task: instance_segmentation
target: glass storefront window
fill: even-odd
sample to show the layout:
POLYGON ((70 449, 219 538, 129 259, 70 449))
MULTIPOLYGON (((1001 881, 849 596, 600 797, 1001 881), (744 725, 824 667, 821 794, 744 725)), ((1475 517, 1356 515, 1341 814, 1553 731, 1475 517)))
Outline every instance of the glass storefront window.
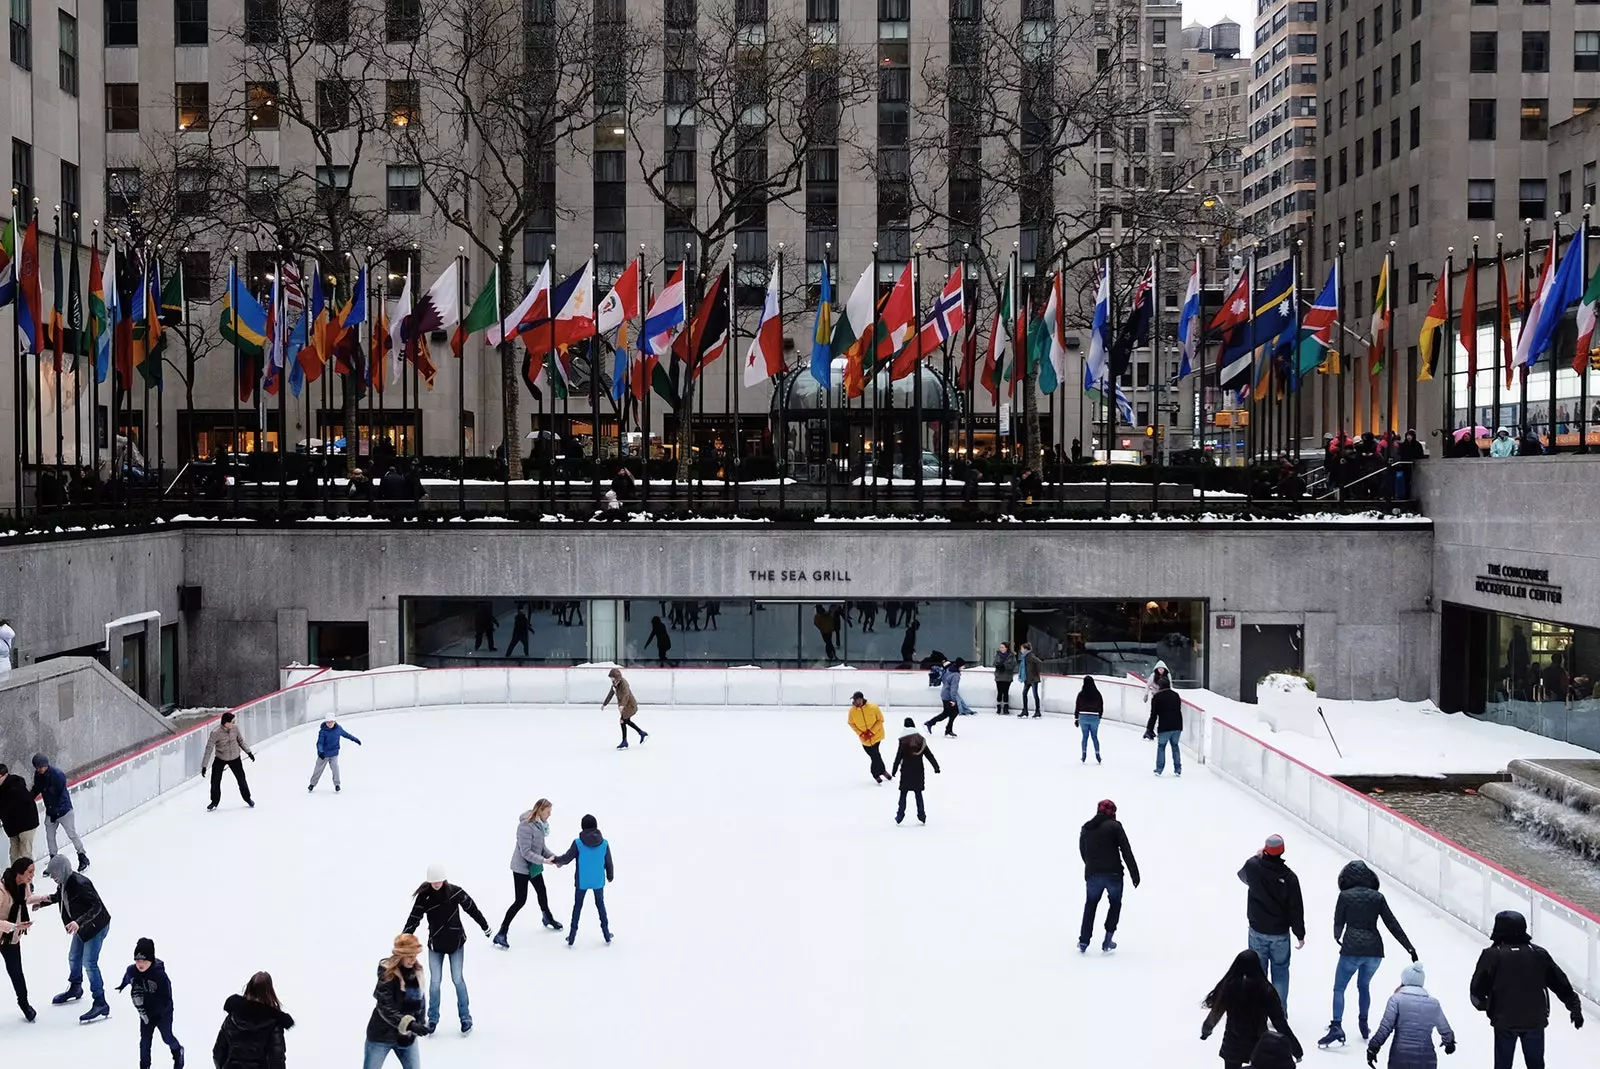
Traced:
POLYGON ((462 599, 407 598, 403 605, 406 660, 424 667, 458 667, 492 658, 513 663, 569 665, 589 661, 588 602, 580 600, 558 601, 508 598, 462 599))
POLYGON ((1480 713, 1490 720, 1594 749, 1600 749, 1600 630, 1514 616, 1445 606, 1450 622, 1460 620, 1466 629, 1467 689, 1464 704, 1469 712, 1480 713))
POLYGON ((1133 671, 1147 677, 1156 660, 1165 661, 1176 686, 1200 687, 1206 684, 1204 648, 1206 609, 1203 600, 1149 600, 1145 601, 1047 601, 1015 603, 1013 634, 1016 642, 1030 641, 1051 674, 1076 674, 1123 675, 1133 671))

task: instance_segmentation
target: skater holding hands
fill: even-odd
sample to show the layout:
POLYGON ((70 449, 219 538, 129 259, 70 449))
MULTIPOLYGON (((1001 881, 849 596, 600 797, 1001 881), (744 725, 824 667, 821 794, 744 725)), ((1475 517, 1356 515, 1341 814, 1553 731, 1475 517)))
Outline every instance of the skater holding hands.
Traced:
POLYGON ((84 1024, 110 1015, 99 965, 99 955, 108 932, 111 918, 92 882, 80 872, 73 872, 65 854, 56 854, 48 863, 46 873, 57 885, 55 893, 48 896, 36 895, 29 899, 30 906, 56 905, 66 931, 71 938, 68 951, 69 987, 52 999, 52 1005, 62 1005, 82 998, 82 978, 87 973, 92 999, 91 1008, 78 1019, 84 1024))
POLYGON ((535 890, 544 926, 559 932, 563 926, 554 919, 548 904, 547 891, 542 873, 543 865, 555 859, 546 844, 553 805, 548 799, 540 799, 532 809, 522 814, 517 827, 516 843, 511 864, 514 883, 514 901, 507 911, 493 943, 503 949, 509 949, 508 934, 511 922, 525 904, 530 883, 535 890))
POLYGON ((602 703, 603 711, 615 697, 620 715, 621 741, 617 749, 629 748, 628 729, 630 726, 638 734, 641 745, 649 735, 632 721, 638 710, 637 702, 632 693, 631 688, 623 676, 619 668, 612 668, 608 674, 612 686, 602 703))
POLYGON ((589 892, 593 893, 602 933, 606 943, 610 945, 612 938, 604 896, 605 885, 611 882, 614 877, 612 853, 608 842, 600 831, 595 816, 586 815, 582 818, 580 835, 564 854, 551 862, 559 867, 576 860, 574 903, 566 942, 569 947, 574 945, 585 897, 589 892))

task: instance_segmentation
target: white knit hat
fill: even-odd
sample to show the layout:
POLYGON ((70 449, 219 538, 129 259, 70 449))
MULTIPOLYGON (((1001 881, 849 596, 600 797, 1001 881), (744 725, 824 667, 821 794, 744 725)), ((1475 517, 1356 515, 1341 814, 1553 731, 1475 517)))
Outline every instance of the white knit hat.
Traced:
POLYGON ((430 865, 427 870, 427 882, 431 883, 446 882, 446 870, 443 864, 437 862, 430 865))

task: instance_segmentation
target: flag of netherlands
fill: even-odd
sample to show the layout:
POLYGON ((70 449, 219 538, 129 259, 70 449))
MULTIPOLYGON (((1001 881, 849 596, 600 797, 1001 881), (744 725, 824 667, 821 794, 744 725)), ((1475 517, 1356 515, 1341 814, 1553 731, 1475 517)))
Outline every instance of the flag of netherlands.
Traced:
POLYGON ((1194 371, 1201 335, 1199 321, 1201 309, 1200 262, 1197 256, 1181 309, 1177 334, 1181 355, 1179 378, 1185 378, 1194 371))

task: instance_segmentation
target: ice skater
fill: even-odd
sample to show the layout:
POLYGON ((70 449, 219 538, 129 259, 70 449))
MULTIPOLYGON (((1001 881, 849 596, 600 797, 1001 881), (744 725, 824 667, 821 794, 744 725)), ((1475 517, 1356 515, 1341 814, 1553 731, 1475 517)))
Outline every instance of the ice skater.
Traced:
POLYGON ((335 792, 342 790, 339 761, 342 739, 347 739, 360 746, 361 740, 347 731, 333 719, 327 719, 319 728, 316 740, 316 762, 308 787, 308 792, 314 791, 325 769, 331 768, 335 792))
POLYGON ((1487 1014, 1494 1031, 1494 1069, 1511 1069, 1519 1041, 1527 1069, 1544 1069, 1545 1032, 1550 1016, 1548 992, 1553 993, 1567 1009, 1574 1028, 1581 1029, 1584 1023, 1582 1004, 1568 978, 1544 948, 1530 941, 1525 917, 1515 910, 1498 912, 1491 933, 1491 946, 1482 950, 1469 985, 1472 1007, 1487 1014))
POLYGON ((84 1024, 110 1016, 98 957, 108 933, 111 917, 92 882, 80 872, 73 872, 65 855, 57 854, 48 863, 46 873, 56 884, 56 892, 48 896, 35 895, 28 901, 31 906, 56 905, 70 941, 68 950, 69 980, 67 989, 52 998, 52 1005, 63 1005, 82 998, 82 982, 86 971, 92 999, 91 1008, 78 1019, 84 1024))
POLYGON ((21 858, 13 861, 0 877, 0 955, 13 988, 19 1008, 25 1020, 30 1023, 36 1019, 36 1012, 29 1001, 20 942, 32 926, 29 909, 30 889, 36 871, 31 858, 21 858))
POLYGON ((391 955, 379 962, 377 969, 377 982, 373 994, 375 1005, 366 1028, 363 1069, 380 1069, 392 1051, 403 1069, 420 1069, 420 1056, 414 1044, 417 1036, 431 1035, 431 1029, 421 1018, 425 1011, 421 982, 423 969, 418 959, 423 947, 413 934, 402 934, 394 938, 391 955))
POLYGON ((184 1069, 184 1048, 173 1033, 174 1003, 171 984, 162 961, 157 957, 153 940, 142 936, 136 942, 132 963, 127 968, 116 991, 131 988, 130 999, 140 1019, 140 1069, 150 1069, 153 1036, 158 1031, 171 1053, 174 1069, 184 1069))
POLYGON ((1075 702, 1074 723, 1080 730, 1080 762, 1086 763, 1089 745, 1092 740, 1097 763, 1102 761, 1098 732, 1104 709, 1104 700, 1092 676, 1086 674, 1075 702))
POLYGON ((255 808, 240 755, 248 756, 252 763, 257 759, 240 732, 234 712, 224 712, 221 717, 219 724, 210 734, 202 758, 202 776, 210 775, 210 801, 206 811, 215 811, 220 802, 222 773, 225 767, 233 772, 242 800, 251 808, 255 808))
POLYGON ((282 1009, 270 972, 260 971, 251 976, 241 995, 230 995, 224 1002, 225 1017, 213 1047, 212 1056, 215 1069, 286 1069, 286 1031, 294 1027, 294 1019, 282 1009))
POLYGON ((553 805, 549 800, 540 798, 532 809, 522 814, 517 827, 515 848, 511 862, 514 890, 514 898, 493 941, 496 946, 509 950, 508 933, 512 921, 525 904, 530 883, 535 891, 545 927, 559 932, 563 927, 553 916, 549 906, 546 886, 543 876, 543 865, 555 859, 546 844, 553 805))
POLYGON ((473 1027, 467 987, 464 980, 464 955, 466 935, 460 914, 463 910, 478 924, 486 937, 491 935, 490 926, 469 894, 462 888, 447 881, 445 868, 436 862, 427 869, 426 880, 414 891, 414 902, 403 929, 405 934, 414 934, 425 915, 429 923, 428 953, 429 993, 427 1007, 427 1022, 430 1032, 436 1028, 441 1014, 440 999, 444 967, 447 960, 456 998, 461 1034, 469 1034, 473 1027))
POLYGON ((993 660, 994 680, 997 694, 996 711, 999 715, 1010 715, 1009 703, 1010 691, 1016 668, 1016 658, 1007 642, 1001 641, 993 660))
POLYGON ((885 726, 880 708, 874 703, 868 702, 862 692, 858 691, 852 695, 852 703, 848 715, 848 723, 856 734, 869 760, 869 771, 876 784, 891 778, 883 763, 880 747, 885 737, 885 726))
MULTIPOLYGON (((672 646, 672 642, 668 630, 659 616, 652 616, 650 630, 644 644, 643 649, 648 650, 653 643, 656 647, 657 667, 665 667, 669 665, 668 654, 672 646)), ((677 602, 673 604, 676 612, 677 602)))
POLYGON ((1032 694, 1034 707, 1033 718, 1042 718, 1042 708, 1040 700, 1040 685, 1042 677, 1042 666, 1040 660, 1035 656, 1031 642, 1024 641, 1019 648, 1016 672, 1017 680, 1022 686, 1022 700, 1021 717, 1028 717, 1028 697, 1032 694))
POLYGON ((1389 1069, 1436 1069, 1437 1063, 1433 1035, 1437 1029, 1445 1054, 1452 1055, 1456 1048, 1455 1035, 1439 1003, 1425 988, 1425 969, 1416 961, 1402 969, 1400 986, 1389 999, 1384 1012, 1367 1048, 1367 1063, 1375 1067, 1382 1047, 1392 1034, 1394 1040, 1388 1063, 1389 1069))
POLYGON ((604 941, 609 945, 613 939, 604 897, 605 886, 614 879, 613 855, 609 844, 600 831, 595 817, 587 814, 582 818, 580 834, 565 853, 551 862, 559 867, 576 860, 574 901, 566 941, 569 947, 574 946, 585 896, 592 891, 604 941))
POLYGON ((1303 948, 1305 939, 1304 905, 1298 878, 1282 859, 1286 847, 1281 835, 1273 834, 1267 838, 1262 849, 1248 859, 1236 875, 1247 887, 1248 947, 1258 955, 1263 974, 1270 972, 1271 982, 1286 1013, 1289 986, 1291 931, 1297 941, 1296 948, 1303 948))
POLYGON ((637 733, 641 744, 648 738, 648 734, 632 720, 638 711, 638 706, 630 687, 619 668, 612 668, 608 674, 612 686, 602 703, 602 711, 615 698, 619 708, 621 731, 621 741, 617 749, 624 749, 629 747, 628 732, 630 726, 637 733))
POLYGON ((1151 710, 1144 736, 1146 740, 1154 739, 1157 743, 1154 772, 1158 777, 1164 773, 1166 750, 1170 746, 1175 777, 1181 777, 1182 769, 1180 743, 1183 726, 1182 701, 1177 692, 1171 689, 1170 679, 1162 675, 1161 680, 1149 702, 1151 710))
POLYGON ((1317 1043, 1319 1048, 1346 1043, 1342 1023, 1346 989, 1352 976, 1356 978, 1358 994, 1358 1029, 1363 1040, 1369 1038, 1370 984, 1384 957, 1383 941, 1378 929, 1380 919, 1415 963, 1418 953, 1391 911, 1381 890, 1378 877, 1363 861, 1355 860, 1345 865, 1338 877, 1339 892, 1334 911, 1334 938, 1340 949, 1334 982, 1331 1020, 1328 1033, 1317 1043))
POLYGON ((1145 703, 1149 703, 1153 697, 1162 687, 1163 683, 1170 687, 1171 683, 1170 672, 1164 661, 1158 659, 1153 669, 1150 677, 1146 682, 1146 690, 1144 696, 1145 703))
POLYGON ((915 794, 917 820, 925 826, 926 818, 923 795, 925 784, 924 758, 937 775, 941 769, 925 738, 917 732, 914 718, 906 717, 889 777, 899 774, 899 800, 895 821, 897 825, 903 822, 908 794, 915 794))
POLYGON ((57 853, 57 831, 63 832, 76 850, 79 872, 89 868, 89 860, 76 830, 71 794, 65 773, 50 763, 46 755, 41 753, 33 755, 32 762, 35 774, 30 791, 32 798, 42 798, 44 804, 47 848, 52 859, 57 853))
POLYGON ((23 776, 12 773, 5 764, 0 764, 0 826, 8 840, 10 861, 32 857, 35 834, 39 824, 38 808, 23 776))
POLYGON ((510 658, 516 646, 521 644, 524 658, 529 657, 529 639, 534 630, 529 616, 525 609, 519 606, 513 620, 511 635, 503 655, 504 658, 510 658))
POLYGON ((966 663, 963 658, 958 657, 944 666, 939 685, 943 712, 923 724, 924 729, 931 734, 934 724, 945 722, 944 737, 956 737, 953 728, 956 719, 959 714, 959 693, 962 670, 966 663))
POLYGON ((1114 935, 1119 923, 1123 893, 1124 862, 1134 888, 1140 884, 1139 870, 1124 829, 1117 817, 1117 807, 1113 800, 1105 799, 1098 803, 1096 813, 1080 830, 1080 854, 1085 866, 1086 895, 1078 945, 1079 953, 1085 953, 1092 937, 1096 913, 1102 894, 1109 899, 1101 950, 1108 954, 1117 948, 1114 935))
POLYGON ((1202 1004, 1208 1011, 1199 1034, 1202 1041, 1207 1041, 1219 1022, 1226 1017, 1220 1053, 1225 1069, 1241 1069, 1247 1063, 1254 1065, 1253 1055, 1269 1024, 1292 1045, 1294 1057, 1298 1060, 1303 1054, 1302 1047, 1290 1028, 1278 993, 1268 981, 1259 957, 1254 950, 1243 950, 1235 957, 1224 976, 1204 999, 1202 1004))

